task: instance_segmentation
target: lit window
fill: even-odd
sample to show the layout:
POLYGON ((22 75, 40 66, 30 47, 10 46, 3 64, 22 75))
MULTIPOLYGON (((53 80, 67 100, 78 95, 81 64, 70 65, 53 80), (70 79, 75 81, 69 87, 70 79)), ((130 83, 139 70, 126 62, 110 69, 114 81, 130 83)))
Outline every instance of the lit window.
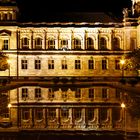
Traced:
POLYGON ((68 40, 61 40, 61 49, 66 50, 68 49, 68 40))
POLYGON ((90 89, 89 90, 89 98, 94 98, 94 89, 92 88, 90 89))
POLYGON ((48 69, 54 69, 54 60, 48 60, 48 69))
POLYGON ((87 38, 87 49, 89 50, 93 50, 94 48, 94 42, 92 38, 87 38))
POLYGON ((115 68, 116 70, 120 70, 120 60, 115 60, 115 68))
POLYGON ((106 88, 102 88, 102 98, 107 98, 108 97, 107 92, 108 94, 108 89, 106 88))
POLYGON ((43 118, 43 109, 39 108, 36 108, 35 113, 36 120, 42 120, 43 118))
POLYGON ((22 119, 25 120, 29 120, 30 118, 30 109, 26 108, 23 108, 22 111, 22 119))
POLYGON ((56 108, 49 108, 48 111, 48 117, 50 120, 54 120, 56 117, 56 108))
POLYGON ((35 69, 39 69, 37 70, 41 69, 41 60, 35 60, 35 69))
POLYGON ((107 108, 100 108, 99 113, 99 117, 101 121, 103 121, 107 120, 107 108))
POLYGON ((29 39, 27 38, 22 38, 21 41, 22 49, 24 50, 29 49, 29 39))
POLYGON ((28 89, 26 88, 22 88, 22 99, 24 99, 28 98, 28 89))
POLYGON ((40 38, 36 38, 35 41, 35 49, 38 49, 36 50, 41 49, 42 49, 42 39, 40 38))
POLYGON ((67 119, 69 116, 69 109, 68 109, 64 107, 64 108, 61 109, 61 116, 63 119, 67 119))
POLYGON ((88 60, 88 69, 94 69, 94 60, 90 59, 92 60, 88 60))
POLYGON ((74 111, 74 118, 77 120, 81 119, 82 113, 82 112, 81 108, 75 108, 74 111))
POLYGON ((75 69, 81 69, 81 63, 80 62, 82 61, 78 60, 75 60, 75 69))
POLYGON ((74 49, 77 50, 81 49, 81 40, 77 39, 74 39, 74 49))
POLYGON ((82 89, 78 88, 77 89, 75 92, 75 98, 81 98, 81 90, 82 89))
POLYGON ((87 117, 89 121, 93 120, 94 118, 94 108, 88 108, 87 111, 87 117))
POLYGON ((102 60, 102 70, 107 70, 107 60, 102 60))
POLYGON ((50 39, 49 41, 48 39, 48 49, 53 50, 51 49, 55 49, 55 40, 54 39, 50 39))
POLYGON ((121 90, 120 89, 116 89, 115 96, 116 99, 120 99, 121 94, 121 90))
POLYGON ((113 39, 113 48, 111 49, 118 51, 116 50, 120 50, 120 42, 119 38, 114 37, 116 38, 113 39))
POLYGON ((67 69, 67 59, 66 61, 65 59, 61 61, 62 63, 62 69, 67 69))
POLYGON ((121 118, 121 112, 120 108, 118 108, 116 107, 115 109, 115 106, 112 110, 112 117, 113 121, 119 121, 121 118))
POLYGON ((3 40, 3 45, 2 49, 4 50, 8 50, 9 46, 8 48, 9 44, 9 41, 7 40, 3 40))
POLYGON ((100 37, 100 46, 99 50, 104 50, 102 51, 107 50, 107 43, 106 39, 102 37, 101 39, 100 37))
POLYGON ((21 68, 23 69, 27 69, 28 67, 28 65, 27 60, 21 60, 21 68))
POLYGON ((35 98, 38 98, 36 99, 41 98, 41 88, 35 88, 35 98))
POLYGON ((49 88, 48 91, 48 98, 54 98, 55 97, 53 89, 49 88))

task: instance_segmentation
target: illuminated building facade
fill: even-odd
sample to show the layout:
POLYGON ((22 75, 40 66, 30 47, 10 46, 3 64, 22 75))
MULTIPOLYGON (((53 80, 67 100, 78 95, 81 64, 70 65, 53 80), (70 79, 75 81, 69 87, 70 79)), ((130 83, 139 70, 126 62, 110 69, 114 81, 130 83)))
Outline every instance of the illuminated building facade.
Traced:
MULTIPOLYGON (((106 83, 117 83, 122 77, 122 66, 119 62, 123 55, 135 49, 139 46, 139 20, 138 16, 139 12, 135 7, 130 11, 128 9, 124 9, 124 17, 123 21, 118 21, 103 13, 90 13, 90 22, 42 22, 38 23, 30 22, 25 23, 17 21, 18 9, 11 1, 10 6, 5 4, 0 7, 0 50, 7 55, 10 61, 9 65, 9 69, 0 72, 1 79, 7 78, 7 77, 11 79, 11 83, 25 83, 25 85, 9 91, 9 101, 12 106, 9 108, 10 112, 10 119, 14 128, 26 129, 61 130, 124 130, 124 118, 123 111, 120 105, 123 101, 123 93, 117 89, 110 88, 106 83), (38 86, 30 85, 29 84, 33 82, 38 83, 38 86), (97 15, 104 18, 96 19, 97 15), (85 86, 85 83, 89 83, 90 84, 85 86)), ((137 122, 129 117, 127 121, 127 131, 138 131, 137 122)), ((123 74, 124 77, 132 77, 137 76, 137 73, 133 71, 125 70, 123 74)), ((136 0, 135 6, 139 4, 136 0)))

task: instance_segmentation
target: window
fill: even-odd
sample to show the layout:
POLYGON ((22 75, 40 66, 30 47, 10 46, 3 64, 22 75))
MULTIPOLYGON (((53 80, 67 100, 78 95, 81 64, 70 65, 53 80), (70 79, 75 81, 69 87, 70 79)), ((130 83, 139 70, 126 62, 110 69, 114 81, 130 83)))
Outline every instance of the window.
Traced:
POLYGON ((74 118, 77 120, 81 119, 82 112, 81 108, 75 108, 74 111, 74 118))
POLYGON ((93 120, 94 118, 94 108, 88 108, 87 111, 87 117, 89 121, 93 120))
POLYGON ((50 87, 48 90, 48 98, 54 98, 55 97, 54 92, 50 87))
POLYGON ((107 70, 107 60, 102 60, 102 70, 107 70))
POLYGON ((35 69, 36 69, 40 70, 41 68, 41 60, 35 60, 35 69))
POLYGON ((102 88, 102 98, 107 98, 108 96, 107 95, 108 89, 106 88, 102 88))
POLYGON ((81 69, 81 65, 80 60, 75 60, 75 69, 81 69))
POLYGON ((116 70, 120 70, 120 60, 115 60, 115 68, 116 70))
POLYGON ((40 38, 35 38, 35 49, 38 49, 36 50, 41 49, 42 49, 42 39, 40 38))
POLYGON ((92 38, 87 38, 87 49, 89 50, 93 50, 94 48, 94 43, 92 38))
POLYGON ((48 60, 48 69, 54 69, 54 60, 48 60))
POLYGON ((90 89, 89 90, 89 98, 94 98, 94 89, 92 88, 90 89))
POLYGON ((121 112, 120 108, 116 108, 118 107, 112 109, 112 120, 115 121, 119 121, 120 119, 121 113, 119 112, 121 112))
POLYGON ((27 38, 22 38, 21 41, 22 49, 24 50, 29 49, 29 39, 27 38))
POLYGON ((119 38, 116 38, 116 36, 113 40, 113 48, 111 48, 115 51, 120 50, 120 42, 119 38))
POLYGON ((107 43, 106 39, 102 37, 101 39, 100 37, 100 46, 99 50, 104 50, 102 51, 107 50, 107 43))
POLYGON ((48 116, 50 120, 54 120, 56 117, 56 108, 49 108, 48 111, 48 116))
POLYGON ((24 99, 28 98, 28 89, 26 88, 22 88, 22 99, 24 99))
POLYGON ((107 120, 107 108, 100 108, 99 113, 100 120, 103 121, 107 120))
POLYGON ((94 60, 90 59, 92 60, 88 60, 88 69, 94 69, 94 60))
POLYGON ((35 88, 35 98, 38 98, 36 99, 41 98, 41 88, 35 88))
POLYGON ((2 49, 4 50, 8 50, 9 46, 8 48, 9 44, 9 40, 3 40, 3 45, 2 49))
POLYGON ((24 69, 28 69, 28 65, 27 60, 21 60, 21 68, 24 69))
POLYGON ((3 20, 7 20, 8 15, 6 14, 8 13, 4 13, 3 16, 3 20))
POLYGON ((55 40, 54 39, 50 39, 49 41, 48 39, 48 49, 49 49, 52 50, 50 49, 55 49, 55 40))
POLYGON ((74 39, 74 49, 77 50, 81 49, 81 40, 77 39, 74 39))
POLYGON ((69 115, 69 109, 64 107, 64 108, 61 109, 61 117, 65 119, 68 119, 69 115))
POLYGON ((23 108, 22 111, 22 119, 25 120, 29 120, 30 116, 30 109, 26 108, 23 108))
POLYGON ((14 19, 12 17, 12 13, 9 13, 9 20, 10 20, 14 19))
POLYGON ((68 40, 61 40, 61 49, 63 50, 67 50, 68 48, 68 40))
POLYGON ((81 98, 81 90, 82 89, 78 88, 77 89, 75 92, 75 98, 81 98))
POLYGON ((39 108, 36 108, 35 113, 36 120, 42 120, 43 118, 43 109, 39 108))
POLYGON ((120 99, 121 93, 120 89, 116 89, 115 96, 116 99, 120 99))
POLYGON ((67 92, 62 92, 62 97, 63 99, 67 98, 67 92))
POLYGON ((62 69, 67 69, 67 59, 66 61, 65 59, 61 61, 62 63, 62 69))

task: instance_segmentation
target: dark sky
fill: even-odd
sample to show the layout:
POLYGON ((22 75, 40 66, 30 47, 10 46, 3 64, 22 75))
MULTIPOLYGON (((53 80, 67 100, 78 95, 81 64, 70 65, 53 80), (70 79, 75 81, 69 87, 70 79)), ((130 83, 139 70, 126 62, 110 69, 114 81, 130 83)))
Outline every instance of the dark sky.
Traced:
POLYGON ((117 16, 118 16, 122 14, 122 9, 126 7, 131 7, 131 0, 17 0, 17 2, 23 16, 25 17, 32 18, 36 16, 43 16, 41 17, 48 15, 52 12, 96 12, 102 11, 105 12, 111 12, 117 16))

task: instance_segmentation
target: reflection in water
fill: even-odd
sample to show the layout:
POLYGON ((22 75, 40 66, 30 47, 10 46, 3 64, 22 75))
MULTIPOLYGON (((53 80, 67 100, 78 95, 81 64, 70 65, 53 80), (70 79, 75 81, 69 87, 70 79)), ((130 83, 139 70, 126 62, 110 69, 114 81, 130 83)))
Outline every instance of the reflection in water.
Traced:
MULTIPOLYGON (((16 89, 11 90, 5 93, 1 93, 0 96, 1 103, 0 106, 0 129, 4 129, 6 128, 11 131, 17 131, 21 130, 23 132, 17 135, 17 137, 22 137, 19 139, 30 139, 41 140, 45 139, 46 135, 44 132, 52 131, 61 132, 73 132, 77 134, 84 131, 83 135, 74 135, 64 136, 60 135, 56 136, 52 135, 50 137, 47 133, 47 139, 75 139, 99 139, 105 139, 103 138, 112 139, 116 138, 120 139, 124 139, 121 136, 124 132, 130 131, 130 127, 127 127, 129 123, 134 124, 134 121, 127 120, 127 113, 124 117, 124 109, 122 109, 120 105, 123 101, 123 92, 117 89, 109 87, 105 85, 87 85, 81 86, 74 85, 69 87, 64 85, 59 87, 55 85, 50 87, 30 86, 26 86, 20 87, 16 89), (110 134, 114 134, 118 133, 120 136, 95 136, 85 135, 89 133, 89 132, 103 134, 103 132, 109 132, 110 134), (36 134, 31 133, 27 134, 23 133, 25 131, 30 131, 34 132, 38 131, 42 132, 40 134, 34 133, 36 134)), ((136 130, 136 128, 131 125, 131 130, 136 130)), ((1 134, 1 138, 8 137, 4 135, 4 137, 1 134)), ((15 139, 17 138, 14 136, 9 136, 15 139)))

